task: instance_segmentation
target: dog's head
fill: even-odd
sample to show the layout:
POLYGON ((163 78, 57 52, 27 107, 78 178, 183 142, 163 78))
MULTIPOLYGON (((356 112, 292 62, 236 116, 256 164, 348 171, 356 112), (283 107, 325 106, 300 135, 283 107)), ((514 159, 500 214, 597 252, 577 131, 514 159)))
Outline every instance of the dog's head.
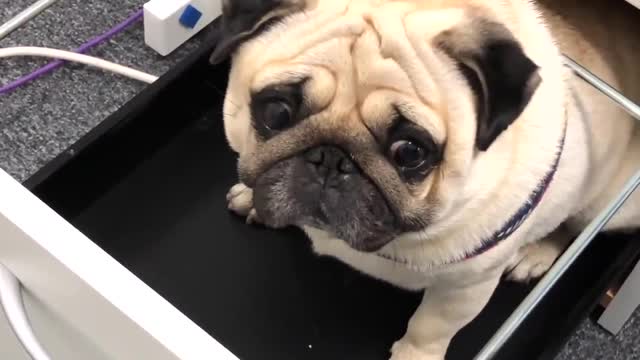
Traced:
POLYGON ((522 113, 541 81, 537 65, 526 55, 509 25, 488 6, 465 1, 313 0, 229 0, 225 3, 220 42, 210 60, 215 63, 232 54, 233 60, 224 111, 227 138, 239 155, 240 180, 254 189, 254 205, 262 220, 273 226, 299 225, 323 229, 360 251, 376 251, 400 235, 435 226, 463 206, 473 195, 461 190, 473 182, 482 181, 487 189, 503 175, 495 165, 473 166, 484 161, 487 165, 496 159, 481 159, 522 113))

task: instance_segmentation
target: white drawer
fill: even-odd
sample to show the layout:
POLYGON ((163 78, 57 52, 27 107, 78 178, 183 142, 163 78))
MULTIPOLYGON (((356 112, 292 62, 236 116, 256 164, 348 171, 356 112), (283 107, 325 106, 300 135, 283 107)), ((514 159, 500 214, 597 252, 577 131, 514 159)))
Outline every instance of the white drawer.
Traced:
POLYGON ((17 340, 12 331, 4 314, 0 311, 0 355, 3 358, 21 360, 30 360, 26 352, 17 340))
MULTIPOLYGON (((157 359, 238 359, 204 331, 116 261, 6 173, 0 169, 0 260, 20 281, 26 289, 25 305, 36 335, 53 359, 157 359)), ((29 359, 13 336, 3 315, 0 319, 0 359, 29 359)))
MULTIPOLYGON (((24 292, 24 304, 34 332, 48 354, 53 359, 77 359, 108 360, 109 358, 103 351, 78 330, 73 328, 63 319, 54 314, 41 302, 28 292, 24 292)), ((31 360, 11 329, 4 314, 0 310, 0 358, 15 360, 31 360)))

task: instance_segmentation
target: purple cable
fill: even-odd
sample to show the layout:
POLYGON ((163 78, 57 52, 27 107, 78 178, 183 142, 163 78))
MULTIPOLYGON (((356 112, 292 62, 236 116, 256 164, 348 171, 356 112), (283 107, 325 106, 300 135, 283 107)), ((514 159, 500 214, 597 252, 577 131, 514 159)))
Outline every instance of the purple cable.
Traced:
MULTIPOLYGON (((143 16, 143 10, 138 10, 124 21, 103 34, 90 40, 73 51, 82 54, 94 47, 108 40, 141 19, 143 16)), ((62 60, 55 60, 31 73, 12 82, 4 86, 0 87, 0 95, 8 93, 27 83, 40 77, 58 68, 66 62, 62 60)))

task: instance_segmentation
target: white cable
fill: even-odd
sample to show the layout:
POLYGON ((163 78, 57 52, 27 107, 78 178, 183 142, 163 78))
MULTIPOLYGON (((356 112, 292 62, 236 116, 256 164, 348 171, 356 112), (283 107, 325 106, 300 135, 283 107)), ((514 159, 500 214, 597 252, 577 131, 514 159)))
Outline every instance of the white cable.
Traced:
POLYGON ((0 48, 0 58, 23 56, 31 56, 52 58, 81 63, 125 76, 137 80, 147 83, 151 83, 158 79, 158 77, 143 72, 101 59, 85 55, 67 51, 41 47, 11 47, 7 48, 0 48))
POLYGON ((0 40, 18 28, 43 11, 58 0, 39 0, 21 12, 1 26, 0 27, 0 40))
POLYGON ((45 351, 35 336, 33 332, 26 314, 23 302, 21 290, 21 286, 18 280, 7 268, 0 264, 0 303, 1 307, 4 311, 10 325, 16 336, 27 352, 33 360, 51 360, 50 356, 45 351))

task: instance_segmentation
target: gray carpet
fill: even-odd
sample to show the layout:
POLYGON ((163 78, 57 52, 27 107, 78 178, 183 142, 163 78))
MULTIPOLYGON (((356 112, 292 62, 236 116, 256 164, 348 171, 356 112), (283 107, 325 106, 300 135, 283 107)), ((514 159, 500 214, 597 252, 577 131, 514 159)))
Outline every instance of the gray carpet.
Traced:
MULTIPOLYGON (((144 84, 116 75, 78 65, 68 65, 6 96, 0 96, 0 167, 19 180, 24 180, 144 88, 144 84)), ((126 0, 62 0, 27 25, 0 41, 0 47, 23 45, 48 46, 63 49, 75 48, 91 37, 95 36, 121 21, 138 8, 144 1, 126 0)), ((618 360, 640 359, 640 310, 617 337, 609 336, 589 320, 584 322, 559 356, 559 360, 597 359, 618 360)), ((89 54, 155 74, 160 75, 198 46, 198 39, 192 40, 167 58, 163 58, 144 45, 142 26, 138 24, 89 54)), ((0 60, 0 84, 5 84, 23 74, 30 72, 45 61, 21 58, 9 60, 0 60)), ((5 21, 36 0, 0 0, 0 24, 5 21)))
MULTIPOLYGON (((81 65, 68 65, 6 96, 0 96, 0 165, 18 179, 23 180, 51 159, 144 88, 145 84, 116 75, 81 65)), ((122 1, 118 0, 102 1, 60 0, 44 13, 0 42, 1 47, 24 45, 53 47, 61 49, 73 49, 122 21, 141 6, 142 1, 122 1)), ((163 58, 144 44, 142 23, 139 23, 117 37, 95 49, 89 54, 139 69, 159 76, 198 46, 197 41, 190 42, 167 58, 163 58)), ((17 58, 0 61, 0 83, 5 84, 47 62, 39 59, 17 58)), ((4 22, 34 0, 0 0, 0 22, 4 22)))

